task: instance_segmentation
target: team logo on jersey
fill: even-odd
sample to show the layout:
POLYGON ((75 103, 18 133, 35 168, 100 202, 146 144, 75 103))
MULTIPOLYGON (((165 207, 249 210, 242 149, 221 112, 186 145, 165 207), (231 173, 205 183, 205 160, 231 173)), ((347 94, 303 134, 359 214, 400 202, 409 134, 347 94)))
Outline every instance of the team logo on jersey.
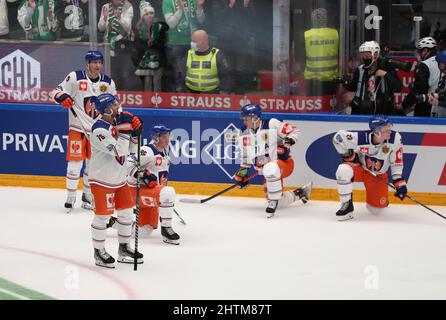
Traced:
POLYGON ((286 135, 290 134, 293 130, 293 127, 289 124, 287 123, 286 122, 282 128, 281 133, 285 135, 286 135))
POLYGON ((101 93, 105 93, 107 91, 108 87, 105 85, 101 85, 100 88, 99 87, 101 93))
POLYGON ((82 91, 87 91, 87 82, 83 81, 82 81, 80 82, 79 83, 79 90, 82 91))
POLYGON ((65 81, 68 82, 70 79, 71 78, 69 74, 68 76, 67 76, 65 81))
POLYGON ((114 193, 110 194, 106 194, 106 204, 108 209, 113 209, 115 206, 115 202, 114 193))
POLYGON ((382 152, 385 154, 387 154, 390 150, 388 146, 386 145, 382 147, 382 152))
POLYGON ((71 141, 70 148, 70 153, 73 154, 81 154, 81 142, 79 141, 71 141))
POLYGON ((154 207, 156 206, 156 202, 154 198, 152 197, 145 196, 141 196, 141 200, 142 204, 148 207, 154 207))
POLYGON ((111 131, 112 136, 116 138, 117 134, 116 128, 114 126, 113 128, 112 126, 111 131))
POLYGON ((264 133, 262 134, 262 138, 264 141, 268 141, 269 136, 268 133, 264 133))

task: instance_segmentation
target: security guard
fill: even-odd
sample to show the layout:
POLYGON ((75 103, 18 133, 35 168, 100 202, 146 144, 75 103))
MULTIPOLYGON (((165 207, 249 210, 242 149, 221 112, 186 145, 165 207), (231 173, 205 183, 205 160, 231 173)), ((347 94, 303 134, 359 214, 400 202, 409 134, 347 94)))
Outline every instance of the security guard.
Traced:
POLYGON ((209 46, 209 41, 207 32, 203 30, 196 30, 192 35, 191 49, 189 49, 186 59, 184 77, 185 75, 185 86, 187 91, 193 93, 220 93, 225 94, 229 93, 230 88, 229 69, 227 61, 220 50, 209 46))
POLYGON ((336 92, 336 86, 332 79, 337 76, 338 70, 339 35, 337 30, 332 28, 327 28, 327 10, 323 8, 318 8, 312 12, 311 20, 313 27, 304 34, 305 39, 306 59, 306 67, 304 73, 304 77, 307 82, 307 96, 332 94, 336 92))

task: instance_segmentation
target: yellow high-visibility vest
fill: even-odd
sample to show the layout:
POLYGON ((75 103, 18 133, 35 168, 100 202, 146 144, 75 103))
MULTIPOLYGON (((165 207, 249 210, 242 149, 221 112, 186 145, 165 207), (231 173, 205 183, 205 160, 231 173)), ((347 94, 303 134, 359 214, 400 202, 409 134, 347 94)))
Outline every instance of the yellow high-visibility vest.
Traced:
POLYGON ((220 81, 218 75, 217 63, 216 56, 220 49, 213 48, 207 55, 197 55, 194 50, 190 49, 189 48, 187 61, 186 80, 186 86, 190 89, 196 91, 204 92, 208 92, 216 89, 220 86, 220 81))
POLYGON ((308 80, 311 79, 315 79, 321 81, 328 81, 333 79, 333 77, 337 76, 338 66, 339 35, 337 29, 327 28, 314 28, 305 32, 306 66, 304 74, 304 78, 308 80))

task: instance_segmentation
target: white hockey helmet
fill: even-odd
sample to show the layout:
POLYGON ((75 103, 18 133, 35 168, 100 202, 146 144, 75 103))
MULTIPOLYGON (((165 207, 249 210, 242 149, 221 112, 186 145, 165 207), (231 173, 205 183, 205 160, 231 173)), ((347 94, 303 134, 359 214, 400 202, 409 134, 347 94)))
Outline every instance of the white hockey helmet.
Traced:
POLYGON ((148 146, 142 146, 140 150, 140 166, 145 167, 149 163, 150 157, 149 159, 149 154, 153 154, 153 153, 152 149, 148 146))
POLYGON ((416 45, 416 49, 421 50, 425 48, 429 48, 430 49, 435 48, 437 47, 437 43, 435 39, 431 37, 424 37, 417 41, 416 45))
POLYGON ((373 57, 375 53, 378 53, 378 57, 380 53, 380 45, 375 41, 366 41, 359 47, 359 51, 360 53, 365 52, 371 52, 372 54, 373 57))

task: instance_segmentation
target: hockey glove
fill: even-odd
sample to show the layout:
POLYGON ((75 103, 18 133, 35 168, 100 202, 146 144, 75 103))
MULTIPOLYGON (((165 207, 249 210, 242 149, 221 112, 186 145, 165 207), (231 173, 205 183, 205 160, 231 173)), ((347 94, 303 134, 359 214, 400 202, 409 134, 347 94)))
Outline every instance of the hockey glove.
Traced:
POLYGON ((117 125, 120 132, 121 133, 136 136, 140 135, 142 131, 142 123, 140 119, 131 113, 127 111, 123 111, 118 115, 117 120, 117 125))
POLYGON ((399 198, 400 198, 401 202, 406 196, 408 191, 406 185, 406 181, 403 179, 398 179, 393 181, 394 186, 396 187, 396 191, 394 195, 399 198))
POLYGON ((241 188, 246 188, 249 183, 249 180, 247 179, 248 175, 248 168, 241 168, 236 172, 235 176, 235 180, 237 185, 241 188))
POLYGON ((65 93, 60 93, 55 96, 55 101, 67 109, 72 107, 74 104, 74 102, 71 96, 65 93))
POLYGON ((140 136, 142 132, 143 128, 142 121, 139 117, 135 116, 134 116, 132 120, 132 125, 133 131, 132 136, 135 137, 140 136))
POLYGON ((285 161, 289 158, 290 154, 290 148, 284 145, 279 145, 277 148, 277 158, 280 160, 285 161))
POLYGON ((284 142, 284 144, 286 144, 290 146, 294 145, 296 143, 295 140, 289 137, 285 137, 284 142))
POLYGON ((153 188, 158 185, 157 184, 158 179, 156 175, 152 173, 147 169, 143 172, 142 180, 145 185, 149 188, 153 188))

